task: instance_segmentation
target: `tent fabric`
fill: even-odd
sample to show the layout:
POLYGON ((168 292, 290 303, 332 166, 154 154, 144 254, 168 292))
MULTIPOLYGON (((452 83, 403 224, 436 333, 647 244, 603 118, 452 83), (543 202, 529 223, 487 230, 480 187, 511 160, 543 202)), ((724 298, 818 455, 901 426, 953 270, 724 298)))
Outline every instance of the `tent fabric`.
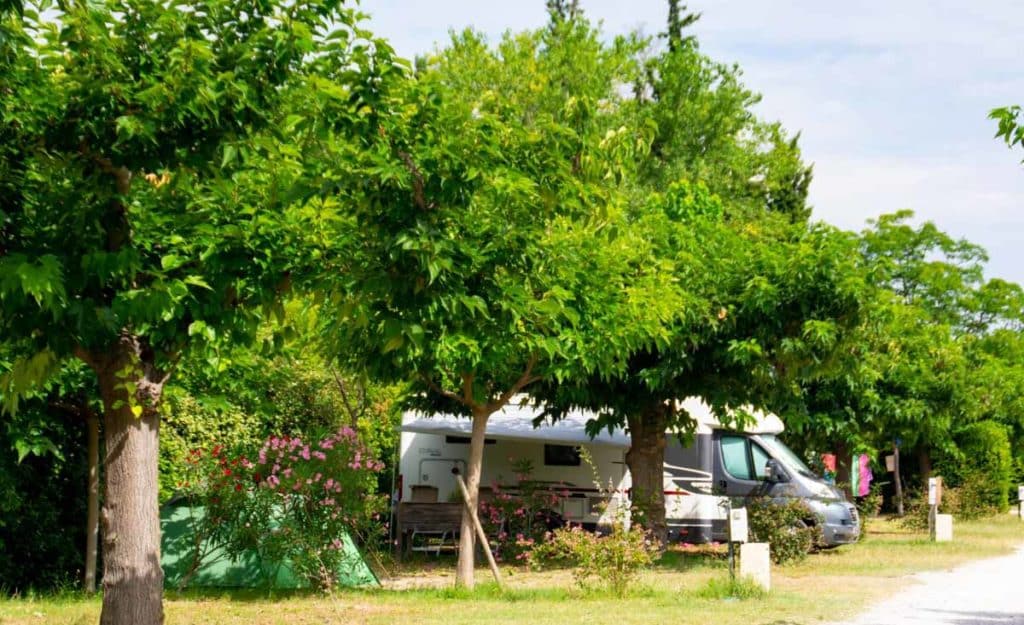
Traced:
MULTIPOLYGON (((232 561, 222 549, 206 540, 196 544, 197 530, 205 515, 204 507, 171 502, 161 508, 161 525, 162 535, 161 564, 164 571, 166 588, 176 588, 188 577, 185 587, 198 588, 256 588, 293 589, 308 588, 308 584, 291 570, 287 562, 264 562, 256 552, 249 552, 232 561), (189 578, 189 572, 195 561, 197 546, 201 555, 199 566, 189 578)), ((379 581, 368 566, 350 537, 346 533, 341 538, 346 559, 338 573, 339 586, 348 587, 379 585, 379 581)))
MULTIPOLYGON (((592 439, 586 431, 587 422, 598 418, 595 413, 579 410, 570 412, 553 424, 543 419, 544 408, 520 403, 515 399, 488 419, 485 436, 493 439, 573 445, 585 444, 610 446, 624 449, 630 446, 630 436, 621 430, 616 430, 610 433, 604 428, 592 439), (541 423, 537 428, 533 425, 538 419, 541 423)), ((400 431, 406 432, 467 437, 471 435, 471 419, 449 414, 427 415, 407 413, 400 431)), ((720 428, 721 424, 708 405, 698 398, 690 397, 678 403, 678 408, 687 412, 697 423, 697 433, 711 433, 712 429, 720 428)), ((785 428, 778 416, 748 407, 744 409, 754 419, 743 431, 753 434, 780 434, 785 428)))

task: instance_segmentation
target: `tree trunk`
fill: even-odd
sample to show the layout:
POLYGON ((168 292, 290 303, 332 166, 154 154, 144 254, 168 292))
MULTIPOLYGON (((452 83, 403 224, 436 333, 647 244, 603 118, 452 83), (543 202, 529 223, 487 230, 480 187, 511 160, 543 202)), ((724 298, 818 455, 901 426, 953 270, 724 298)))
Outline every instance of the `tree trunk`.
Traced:
POLYGON ((95 593, 96 587, 97 546, 99 525, 99 428, 98 417, 86 406, 87 416, 88 480, 86 541, 84 583, 85 592, 89 594, 95 593))
POLYGON ((631 476, 632 486, 630 495, 632 520, 651 532, 653 538, 663 545, 667 543, 668 534, 667 530, 664 491, 664 463, 668 420, 670 407, 660 402, 646 406, 640 413, 627 416, 632 444, 625 457, 631 476))
POLYGON ((918 457, 920 474, 922 481, 926 483, 928 478, 931 477, 933 470, 932 460, 930 450, 927 446, 921 446, 918 451, 918 457))
MULTIPOLYGON (((482 467, 482 459, 485 442, 486 423, 491 413, 484 409, 474 410, 472 425, 469 459, 467 466, 466 485, 469 497, 468 507, 474 510, 478 510, 478 499, 480 479, 482 467)), ((467 588, 473 588, 475 584, 475 529, 468 511, 464 509, 461 522, 459 551, 457 568, 456 585, 467 588)))
POLYGON ((102 354, 86 354, 84 358, 96 372, 104 407, 105 473, 104 503, 101 515, 103 526, 103 598, 100 625, 161 625, 163 621, 162 597, 163 573, 160 564, 160 529, 158 505, 158 443, 159 416, 156 409, 166 377, 156 370, 152 353, 136 337, 124 336, 102 354))

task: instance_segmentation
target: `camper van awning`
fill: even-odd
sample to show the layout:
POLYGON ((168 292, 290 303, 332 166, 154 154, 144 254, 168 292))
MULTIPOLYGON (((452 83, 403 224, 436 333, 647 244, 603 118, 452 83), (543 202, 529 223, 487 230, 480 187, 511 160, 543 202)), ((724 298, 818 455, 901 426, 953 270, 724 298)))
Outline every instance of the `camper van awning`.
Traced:
MULTIPOLYGON (((555 424, 545 421, 538 427, 533 427, 533 420, 541 415, 541 409, 533 406, 511 403, 489 417, 485 436, 492 439, 531 441, 570 445, 592 444, 626 448, 630 446, 630 436, 621 430, 610 433, 605 429, 592 439, 586 432, 586 423, 597 416, 593 413, 582 411, 572 411, 555 424)), ((406 432, 467 437, 471 435, 471 419, 446 414, 430 416, 405 413, 400 431, 406 432)), ((696 434, 708 434, 722 426, 707 404, 698 398, 691 398, 679 402, 678 407, 686 411, 697 423, 696 434)), ((784 431, 784 425, 777 415, 748 408, 753 419, 742 431, 752 434, 778 434, 784 431)))
MULTIPOLYGON (((535 407, 510 404, 489 417, 485 437, 493 439, 531 441, 569 445, 589 444, 628 448, 631 442, 628 436, 619 429, 610 434, 605 429, 592 438, 586 433, 586 424, 594 415, 581 412, 572 412, 554 424, 546 421, 538 427, 533 427, 533 420, 541 414, 541 410, 535 407)), ((407 432, 467 437, 471 435, 471 419, 449 415, 420 416, 406 415, 401 431, 407 432)))

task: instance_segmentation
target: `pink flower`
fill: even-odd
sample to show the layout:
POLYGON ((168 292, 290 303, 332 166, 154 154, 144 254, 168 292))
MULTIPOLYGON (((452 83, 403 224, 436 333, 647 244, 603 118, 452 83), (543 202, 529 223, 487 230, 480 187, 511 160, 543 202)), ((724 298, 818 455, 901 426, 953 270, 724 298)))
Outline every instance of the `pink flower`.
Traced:
POLYGON ((309 460, 310 458, 310 448, 307 446, 302 449, 301 454, 301 455, 304 460, 309 460))
POLYGON ((326 454, 320 451, 316 451, 312 453, 312 455, 321 461, 326 460, 326 454))
POLYGON ((333 486, 334 482, 333 478, 327 478, 329 479, 325 482, 324 487, 326 490, 330 490, 333 486))
POLYGON ((276 488, 280 482, 276 476, 272 475, 267 478, 267 484, 272 488, 276 488))

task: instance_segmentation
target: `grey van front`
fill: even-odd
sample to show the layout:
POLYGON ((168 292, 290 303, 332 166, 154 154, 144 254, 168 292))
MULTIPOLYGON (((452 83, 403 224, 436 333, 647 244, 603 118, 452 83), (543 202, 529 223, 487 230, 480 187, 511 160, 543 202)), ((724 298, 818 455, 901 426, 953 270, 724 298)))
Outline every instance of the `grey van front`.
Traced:
POLYGON ((669 505, 668 523, 671 538, 686 542, 726 541, 727 537, 724 503, 727 497, 740 506, 745 498, 767 497, 780 502, 792 499, 801 499, 813 513, 803 522, 821 527, 824 546, 835 546, 856 542, 860 535, 860 520, 855 506, 845 499, 843 492, 813 473, 800 458, 773 433, 749 433, 717 429, 712 432, 694 435, 691 444, 684 446, 676 439, 665 449, 666 499, 677 498, 687 503, 677 506, 669 505), (704 504, 702 511, 688 502, 687 497, 696 505, 698 498, 713 503, 704 504), (678 510, 681 514, 672 515, 672 509, 678 510))

